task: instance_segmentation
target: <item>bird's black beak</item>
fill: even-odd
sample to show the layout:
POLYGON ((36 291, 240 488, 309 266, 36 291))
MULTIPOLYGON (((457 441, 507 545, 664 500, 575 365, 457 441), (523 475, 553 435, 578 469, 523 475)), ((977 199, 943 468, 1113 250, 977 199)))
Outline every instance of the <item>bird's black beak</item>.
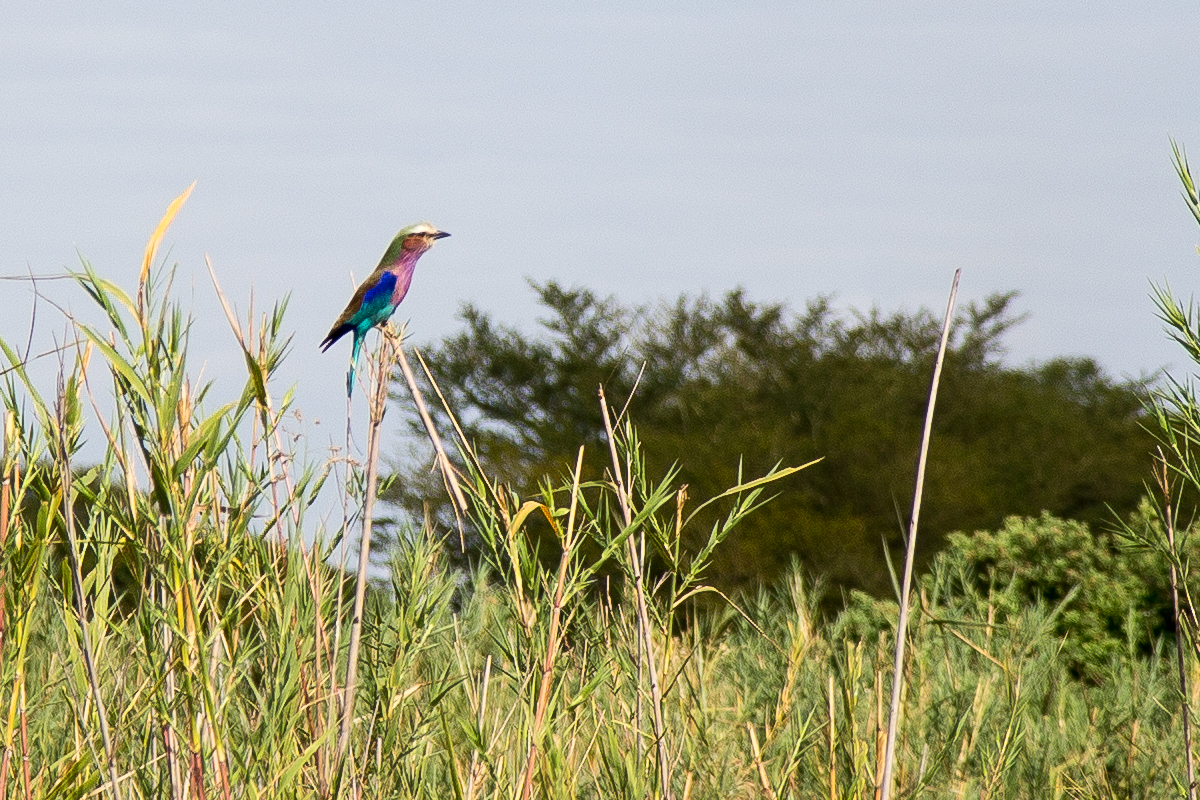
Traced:
POLYGON ((440 231, 432 235, 435 240, 451 236, 449 232, 440 231))

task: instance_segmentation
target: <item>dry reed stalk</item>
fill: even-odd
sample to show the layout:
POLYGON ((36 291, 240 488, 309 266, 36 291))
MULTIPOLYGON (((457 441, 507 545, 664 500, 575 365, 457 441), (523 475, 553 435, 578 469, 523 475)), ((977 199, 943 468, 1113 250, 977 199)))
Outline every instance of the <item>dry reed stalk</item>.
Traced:
MULTIPOLYGON (((396 346, 397 358, 420 417, 435 451, 437 461, 447 488, 455 502, 457 513, 465 514, 469 508, 459 485, 456 474, 442 445, 441 440, 433 424, 406 357, 402 345, 396 346)), ((460 538, 463 532, 460 525, 460 538)))
POLYGON ((546 654, 541 671, 541 681, 536 705, 530 744, 522 781, 522 800, 528 800, 531 792, 539 739, 550 699, 555 664, 558 651, 563 600, 569 567, 576 545, 575 523, 584 449, 581 445, 578 453, 573 478, 567 530, 562 539, 562 550, 551 612, 546 654))
POLYGON ((760 747, 754 727, 752 723, 747 722, 746 726, 750 742, 752 755, 760 783, 767 797, 771 800, 776 800, 776 794, 770 783, 769 778, 767 774, 765 765, 762 760, 760 747))
MULTIPOLYGON (((461 445, 464 458, 470 460, 482 477, 487 472, 470 445, 470 441, 463 430, 423 357, 419 350, 414 347, 414 354, 421 365, 425 376, 440 401, 455 432, 461 445)), ((495 494, 495 488, 485 477, 484 482, 485 488, 496 496, 497 502, 503 502, 503 498, 495 494)))
MULTIPOLYGON (((671 798, 668 764, 668 751, 665 736, 662 708, 662 695, 654 652, 652 632, 650 627, 640 555, 633 536, 629 534, 627 543, 636 592, 638 621, 650 684, 655 734, 655 743, 659 770, 661 794, 667 800, 671 798)), ((621 474, 620 463, 613 429, 603 386, 599 386, 598 392, 612 463, 614 481, 626 528, 632 525, 633 517, 629 493, 621 474)), ((640 680, 638 693, 640 698, 640 680)))
POLYGON ((1189 800, 1196 800, 1196 784, 1191 735, 1191 709, 1184 652, 1183 635, 1184 620, 1180 608, 1178 578, 1175 562, 1175 540, 1171 490, 1166 459, 1161 448, 1158 448, 1159 469, 1155 470, 1156 481, 1164 497, 1166 535, 1172 556, 1169 563, 1170 571, 1169 575, 1173 605, 1173 618, 1176 628, 1176 653, 1183 707, 1182 724, 1185 749, 1185 766, 1189 800))
POLYGON ((890 800, 892 788, 892 779, 904 668, 904 657, 909 611, 908 597, 911 587, 919 516, 931 430, 942 366, 946 352, 961 269, 955 272, 944 318, 938 352, 934 366, 917 466, 912 510, 907 533, 905 567, 899 605, 892 690, 882 784, 880 796, 881 800, 890 800))
POLYGON ((355 699, 358 655, 361 643, 362 616, 370 563, 370 545, 372 533, 374 503, 376 499, 380 430, 386 407, 389 367, 395 348, 391 332, 384 330, 370 407, 370 424, 368 438, 366 489, 355 598, 351 621, 350 639, 338 749, 338 759, 341 765, 347 763, 355 699))

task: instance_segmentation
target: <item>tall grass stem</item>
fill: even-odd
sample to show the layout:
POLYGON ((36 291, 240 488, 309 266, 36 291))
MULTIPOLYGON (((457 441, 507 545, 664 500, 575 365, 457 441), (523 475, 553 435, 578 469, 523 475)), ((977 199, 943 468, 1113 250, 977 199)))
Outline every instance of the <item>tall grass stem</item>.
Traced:
MULTIPOLYGON (((9 530, 9 510, 11 493, 10 444, 15 428, 15 413, 7 409, 4 416, 2 452, 0 452, 0 557, 3 561, 0 565, 0 586, 5 586, 7 577, 6 560, 6 548, 9 530)), ((6 626, 6 592, 0 592, 0 672, 4 669, 3 658, 6 626)), ((0 763, 0 797, 7 796, 7 782, 11 757, 11 749, 6 747, 0 763)), ((13 691, 18 691, 15 685, 13 691)))
POLYGON ((942 328, 938 352, 934 365, 917 465, 912 510, 907 532, 905 566, 899 604, 892 688, 880 800, 889 800, 892 788, 892 778, 903 683, 904 658, 909 611, 909 596, 911 587, 919 518, 928 452, 938 388, 952 321, 961 269, 955 271, 942 328))
POLYGON ((440 436, 435 428, 404 352, 402 343, 396 347, 397 359, 425 429, 435 450, 437 460, 447 487, 455 502, 457 513, 466 514, 468 507, 454 470, 442 445, 440 436))
POLYGON ((567 530, 562 539, 562 550, 553 599, 550 611, 550 622, 545 659, 541 671, 541 682, 536 703, 530 743, 522 783, 521 800, 528 800, 531 794, 536 758, 554 683, 554 670, 561 638, 560 629, 570 562, 576 555, 577 540, 574 523, 578 502, 584 452, 584 447, 580 446, 573 475, 567 530))
POLYGON ((339 736, 338 757, 343 769, 346 764, 354 712, 358 658, 361 642, 362 618, 370 566, 370 547, 372 532, 374 503, 376 498, 381 427, 386 408, 389 368, 395 347, 392 331, 384 329, 377 368, 370 402, 370 419, 366 468, 366 486, 355 598, 352 614, 346 678, 344 689, 343 713, 339 736))

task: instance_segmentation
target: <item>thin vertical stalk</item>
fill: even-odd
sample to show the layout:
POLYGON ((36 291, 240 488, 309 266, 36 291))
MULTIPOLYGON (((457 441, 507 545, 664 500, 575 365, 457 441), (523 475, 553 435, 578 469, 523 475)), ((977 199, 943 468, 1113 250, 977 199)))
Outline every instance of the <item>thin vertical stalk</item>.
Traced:
POLYGON ((443 474, 444 480, 455 502, 457 511, 465 514, 469 508, 459 485, 457 478, 428 412, 401 344, 396 347, 397 359, 423 424, 436 453, 438 464, 443 474))
POLYGON ((885 731, 883 716, 882 683, 882 672, 876 668, 875 674, 876 702, 875 719, 876 723, 875 730, 875 765, 874 778, 876 789, 874 795, 875 799, 880 796, 880 787, 882 783, 882 775, 884 756, 886 748, 885 731))
POLYGON ((1175 546, 1174 525, 1172 502, 1167 462, 1161 448, 1158 448, 1159 469, 1155 470, 1155 478, 1164 497, 1164 517, 1167 539, 1170 552, 1169 571, 1175 629, 1177 664, 1183 708, 1182 722, 1185 756, 1185 765, 1189 800, 1197 800, 1196 784, 1191 733, 1191 713, 1183 637, 1184 620, 1181 615, 1178 586, 1178 576, 1176 567, 1177 553, 1175 546))
MULTIPOLYGON (((175 724, 176 670, 168 666, 164 671, 164 709, 170 709, 171 716, 162 718, 161 724, 164 752, 168 767, 168 777, 172 800, 181 800, 184 796, 184 782, 180 770, 179 747, 178 738, 175 732, 175 724)), ((174 645, 173 634, 168 621, 165 617, 162 622, 162 653, 167 662, 171 662, 174 645)), ((170 607, 166 584, 158 588, 158 600, 160 608, 166 609, 170 607)))
POLYGON ((829 760, 828 771, 828 782, 829 800, 837 800, 838 793, 837 788, 836 753, 837 741, 836 730, 836 702, 834 682, 834 676, 832 672, 828 677, 829 760))
POLYGON ((772 800, 776 800, 777 796, 770 782, 766 767, 762 759, 760 746, 753 723, 747 721, 746 726, 749 737, 751 753, 760 783, 764 792, 764 796, 772 800))
POLYGON ((370 406, 370 424, 368 438, 366 489, 355 598, 352 615, 346 681, 344 689, 343 713, 339 737, 338 758, 340 763, 346 764, 355 701, 357 663, 361 640, 362 619, 370 562, 370 545, 372 533, 374 503, 376 499, 380 430, 386 407, 389 367, 394 351, 392 336, 386 329, 383 333, 379 361, 370 406))
POLYGON ((573 478, 568 523, 566 533, 562 538, 562 551, 551 612, 546 652, 541 672, 541 679, 522 784, 521 800, 526 800, 530 797, 539 744, 552 690, 554 670, 560 642, 560 627, 569 567, 577 546, 575 523, 584 451, 582 445, 578 452, 573 478))
MULTIPOLYGON (((4 419, 2 452, 0 452, 0 470, 2 474, 0 482, 0 557, 2 557, 7 544, 9 528, 9 517, 11 494, 10 446, 15 434, 15 412, 7 409, 4 419)), ((4 644, 6 631, 5 606, 5 593, 0 591, 0 653, 4 644)), ((4 566, 0 566, 0 586, 5 585, 7 576, 4 566)))
MULTIPOLYGON (((9 464, 10 454, 10 443, 14 426, 14 411, 7 410, 4 419, 2 452, 0 452, 0 503, 0 587, 6 586, 6 568, 7 560, 4 556, 8 536, 11 483, 9 464)), ((6 746, 0 765, 0 797, 7 797, 7 784, 11 758, 11 748, 6 746)), ((5 619, 5 604, 6 592, 0 590, 0 659, 3 655, 6 626, 5 619)), ((18 689, 14 683, 14 693, 18 689)))
MULTIPOLYGON (((329 687, 326 711, 326 730, 332 730, 337 712, 337 702, 342 693, 338 686, 337 655, 340 651, 343 633, 344 589, 344 578, 348 556, 348 549, 343 538, 336 573, 338 577, 335 589, 333 616, 333 641, 329 664, 329 687)), ((352 482, 352 461, 351 457, 352 435, 352 396, 348 391, 346 401, 346 419, 345 442, 342 461, 345 470, 341 499, 342 521, 341 529, 344 537, 349 527, 350 513, 349 506, 352 482)), ((332 752, 333 742, 321 748, 328 755, 318 758, 318 784, 322 798, 327 796, 329 780, 329 762, 333 760, 335 767, 343 759, 332 752)), ((352 363, 350 370, 356 368, 352 363)), ((336 746, 340 747, 340 740, 336 746)))
MULTIPOLYGON (((482 731, 484 723, 491 675, 492 657, 489 653, 486 658, 481 684, 479 706, 476 719, 477 728, 482 731)), ((473 751, 464 800, 474 800, 476 786, 479 757, 479 749, 474 749, 473 751)))
POLYGON ((892 788, 892 778, 903 681, 904 657, 909 610, 908 598, 910 593, 919 517, 931 430, 941 372, 947 346, 961 270, 955 272, 943 323, 938 351, 934 366, 917 464, 912 510, 907 533, 904 575, 899 603, 900 607, 896 640, 892 689, 882 783, 880 795, 881 800, 889 800, 892 788))
POLYGON ((58 458, 60 471, 64 524, 68 541, 68 555, 74 593, 75 606, 80 632, 81 647, 98 721, 113 800, 122 800, 115 753, 108 725, 106 708, 104 703, 88 629, 78 545, 73 507, 72 481, 67 425, 66 395, 62 376, 60 373, 57 397, 58 458))
MULTIPOLYGON (((668 753, 665 735, 662 708, 662 695, 654 651, 640 558, 634 536, 629 535, 626 541, 636 592, 638 618, 642 642, 650 684, 661 795, 667 800, 671 799, 668 753)), ((612 462, 613 476, 626 529, 633 524, 633 516, 628 487, 623 479, 616 441, 604 392, 602 385, 599 389, 599 398, 612 462)))
POLYGON ((26 685, 22 676, 19 688, 19 731, 22 755, 22 784, 25 800, 32 800, 32 784, 30 772, 30 755, 28 739, 26 697, 26 685))

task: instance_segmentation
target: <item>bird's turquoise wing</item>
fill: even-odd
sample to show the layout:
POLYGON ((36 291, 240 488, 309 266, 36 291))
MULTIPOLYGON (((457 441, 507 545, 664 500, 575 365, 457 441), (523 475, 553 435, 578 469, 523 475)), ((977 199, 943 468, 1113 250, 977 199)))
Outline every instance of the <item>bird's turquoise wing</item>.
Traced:
POLYGON ((391 301, 397 280, 396 276, 388 272, 384 272, 374 286, 370 287, 363 296, 362 304, 352 318, 352 326, 359 330, 364 332, 372 327, 385 321, 391 316, 395 309, 391 301))

